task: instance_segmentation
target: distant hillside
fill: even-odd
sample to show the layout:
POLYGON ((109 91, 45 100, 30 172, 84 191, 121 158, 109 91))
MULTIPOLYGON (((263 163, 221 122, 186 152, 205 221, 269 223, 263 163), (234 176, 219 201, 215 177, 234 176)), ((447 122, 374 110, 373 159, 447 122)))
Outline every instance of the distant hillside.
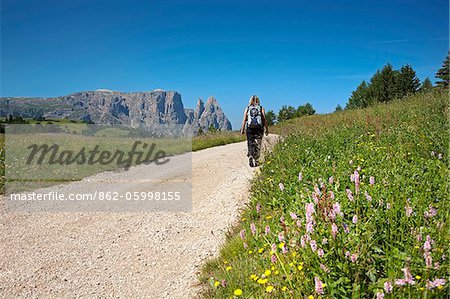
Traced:
POLYGON ((188 128, 192 128, 196 131, 200 128, 205 131, 211 126, 220 130, 231 130, 231 123, 225 115, 214 97, 210 97, 205 104, 200 98, 195 110, 185 109, 181 99, 181 94, 174 91, 154 90, 154 91, 126 93, 101 89, 102 90, 78 92, 65 96, 50 98, 20 98, 6 97, 0 98, 0 117, 5 117, 9 115, 38 119, 43 117, 49 119, 57 119, 66 118, 72 120, 80 120, 100 124, 129 124, 133 126, 145 126, 149 127, 156 124, 181 124, 188 128))

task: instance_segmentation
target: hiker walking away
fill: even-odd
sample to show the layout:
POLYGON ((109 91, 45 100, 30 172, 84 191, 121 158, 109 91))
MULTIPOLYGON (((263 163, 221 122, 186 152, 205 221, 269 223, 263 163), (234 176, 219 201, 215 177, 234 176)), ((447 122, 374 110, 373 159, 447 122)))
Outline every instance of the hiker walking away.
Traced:
POLYGON ((249 104, 246 108, 244 112, 244 116, 241 128, 241 134, 245 134, 243 133, 246 132, 247 139, 249 163, 250 167, 254 167, 258 166, 258 161, 260 154, 261 145, 265 128, 265 134, 268 135, 268 129, 266 120, 265 116, 265 112, 264 108, 260 104, 260 99, 254 94, 250 99, 249 104))

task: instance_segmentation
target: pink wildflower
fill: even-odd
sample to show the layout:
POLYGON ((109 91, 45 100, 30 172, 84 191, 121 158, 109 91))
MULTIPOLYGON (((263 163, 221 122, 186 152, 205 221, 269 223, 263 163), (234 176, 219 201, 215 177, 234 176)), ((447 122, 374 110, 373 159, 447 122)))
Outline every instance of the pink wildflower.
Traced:
POLYGON ((396 279, 395 281, 395 285, 399 286, 403 286, 407 284, 405 279, 396 279))
POLYGON ((353 202, 354 199, 352 193, 350 189, 346 189, 347 196, 349 200, 353 202))
POLYGON ((329 180, 329 184, 333 184, 334 183, 334 179, 333 176, 330 176, 328 182, 329 180))
POLYGON ((352 253, 350 258, 353 263, 355 263, 358 258, 358 255, 354 253, 352 253))
POLYGON ((384 289, 387 294, 389 294, 393 291, 393 287, 391 282, 388 281, 384 283, 384 289))
POLYGON ((380 292, 377 292, 376 298, 379 299, 384 299, 385 296, 383 292, 382 291, 378 291, 380 292))
POLYGON ((410 217, 412 213, 412 206, 411 208, 408 204, 405 206, 406 216, 409 217, 410 217))
POLYGON ((319 200, 317 194, 314 192, 312 192, 312 197, 314 201, 314 203, 316 203, 317 204, 319 200))
POLYGON ((266 235, 270 233, 270 226, 268 225, 266 225, 265 229, 265 233, 266 235))
POLYGON ((283 254, 287 253, 288 249, 287 251, 287 247, 285 244, 282 248, 282 252, 283 254))
POLYGON ((430 253, 428 252, 424 252, 423 257, 424 255, 425 263, 427 268, 431 268, 432 266, 432 258, 430 253))
POLYGON ((283 242, 284 241, 284 237, 283 233, 280 232, 278 235, 278 238, 279 242, 283 242))
POLYGON ((302 224, 300 220, 297 220, 296 224, 298 228, 301 228, 302 226, 302 224))
POLYGON ((330 271, 324 264, 320 264, 320 267, 324 272, 329 273, 330 271))
POLYGON ((276 244, 272 243, 274 244, 271 244, 271 251, 276 252, 277 251, 277 247, 276 244))
POLYGON ((328 239, 327 238, 323 238, 322 240, 322 244, 327 244, 328 243, 328 239))
POLYGON ((298 176, 298 180, 301 181, 302 181, 303 175, 302 177, 302 172, 299 172, 298 176))
POLYGON ((369 179, 369 183, 370 185, 374 185, 375 183, 375 179, 372 175, 369 179))
POLYGON ((301 247, 304 248, 306 245, 306 237, 304 236, 302 236, 300 240, 301 247))
POLYGON ((355 193, 359 193, 360 183, 360 179, 358 171, 355 170, 354 175, 355 191, 355 193))
POLYGON ((333 204, 333 211, 334 211, 336 215, 338 215, 342 216, 344 214, 341 212, 341 208, 339 203, 337 202, 333 204))
POLYGON ((427 280, 426 287, 427 285, 427 289, 431 289, 439 287, 444 286, 446 282, 446 280, 441 278, 437 278, 433 281, 427 280))
POLYGON ((243 241, 245 238, 245 230, 244 229, 240 231, 240 236, 243 241))
POLYGON ((309 233, 313 233, 314 231, 314 222, 312 221, 310 221, 306 223, 306 231, 309 233))
POLYGON ((297 215, 293 212, 291 212, 290 215, 293 220, 297 220, 298 219, 297 215))
POLYGON ((411 285, 415 284, 414 279, 411 274, 410 271, 411 270, 407 267, 406 267, 401 270, 404 272, 404 276, 406 283, 410 284, 411 285))
POLYGON ((317 244, 315 240, 311 240, 310 242, 310 246, 313 251, 316 251, 317 247, 317 244))
POLYGON ((350 253, 351 252, 347 251, 346 250, 345 255, 346 258, 350 257, 350 253))
POLYGON ((251 223, 250 228, 253 235, 257 234, 256 233, 256 227, 254 223, 251 223))
POLYGON ((257 213, 259 213, 261 209, 261 205, 258 203, 257 202, 256 209, 257 213))
POLYGON ((426 242, 425 240, 423 248, 425 252, 427 252, 431 250, 431 244, 433 240, 431 239, 430 235, 427 235, 426 238, 426 242))
POLYGON ((426 218, 430 218, 434 217, 437 213, 437 211, 430 203, 429 208, 429 210, 424 212, 425 219, 426 218))
POLYGON ((321 195, 321 192, 318 186, 316 185, 314 185, 314 190, 317 195, 321 195))
POLYGON ((350 160, 349 163, 351 166, 353 164, 353 160, 350 160))
POLYGON ((323 288, 323 284, 319 278, 319 277, 316 276, 314 279, 315 283, 315 292, 318 294, 322 294, 320 295, 324 294, 323 288))
POLYGON ((279 185, 280 190, 283 192, 285 188, 283 184, 283 183, 280 182, 279 185))
POLYGON ((320 250, 319 248, 317 252, 319 257, 323 257, 324 255, 324 250, 320 248, 320 250))
POLYGON ((332 225, 332 235, 334 240, 336 237, 337 231, 338 233, 338 228, 336 224, 334 222, 332 225))
POLYGON ((275 255, 271 255, 271 261, 272 263, 276 263, 277 259, 275 255))
POLYGON ((355 225, 356 223, 357 225, 358 219, 357 215, 354 215, 352 219, 352 221, 355 225))

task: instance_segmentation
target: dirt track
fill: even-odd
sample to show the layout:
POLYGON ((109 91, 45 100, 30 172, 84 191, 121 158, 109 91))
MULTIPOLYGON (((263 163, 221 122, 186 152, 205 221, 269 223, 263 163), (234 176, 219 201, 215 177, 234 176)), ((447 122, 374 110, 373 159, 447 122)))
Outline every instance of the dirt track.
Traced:
MULTIPOLYGON (((51 298, 95 297, 145 298, 195 298, 199 289, 196 275, 203 262, 217 254, 227 228, 235 222, 240 208, 247 199, 248 184, 256 170, 247 166, 245 142, 207 149, 192 154, 192 212, 110 213, 106 212, 86 213, 73 212, 17 213, 3 211, 0 215, 0 298, 28 297, 51 298)), ((145 178, 147 166, 130 169, 126 176, 145 178)), ((93 185, 82 181, 75 184, 72 188, 87 190, 93 185)), ((264 137, 269 147, 276 142, 276 136, 264 137)), ((96 177, 111 181, 111 174, 101 174, 96 177)))

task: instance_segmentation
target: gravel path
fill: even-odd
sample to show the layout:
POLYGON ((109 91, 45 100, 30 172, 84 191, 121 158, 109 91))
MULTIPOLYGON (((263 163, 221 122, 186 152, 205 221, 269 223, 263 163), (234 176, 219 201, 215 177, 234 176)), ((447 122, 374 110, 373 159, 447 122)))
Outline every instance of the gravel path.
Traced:
MULTIPOLYGON (((197 274, 204 261, 216 255, 224 240, 227 229, 237 220, 239 209, 247 199, 249 181, 257 170, 247 166, 246 142, 242 142, 200 151, 192 153, 192 212, 115 213, 101 212, 82 213, 76 212, 17 213, 1 211, 0 218, 0 298, 32 297, 37 298, 109 297, 130 298, 195 298, 200 290, 197 280, 197 274)), ((128 175, 136 174, 145 179, 146 166, 129 169, 128 175)), ((267 147, 271 147, 276 141, 276 136, 270 135, 264 139, 267 147)), ((89 189, 91 184, 81 181, 77 187, 89 189)), ((103 176, 110 181, 112 177, 107 173, 96 175, 96 179, 103 176)))

